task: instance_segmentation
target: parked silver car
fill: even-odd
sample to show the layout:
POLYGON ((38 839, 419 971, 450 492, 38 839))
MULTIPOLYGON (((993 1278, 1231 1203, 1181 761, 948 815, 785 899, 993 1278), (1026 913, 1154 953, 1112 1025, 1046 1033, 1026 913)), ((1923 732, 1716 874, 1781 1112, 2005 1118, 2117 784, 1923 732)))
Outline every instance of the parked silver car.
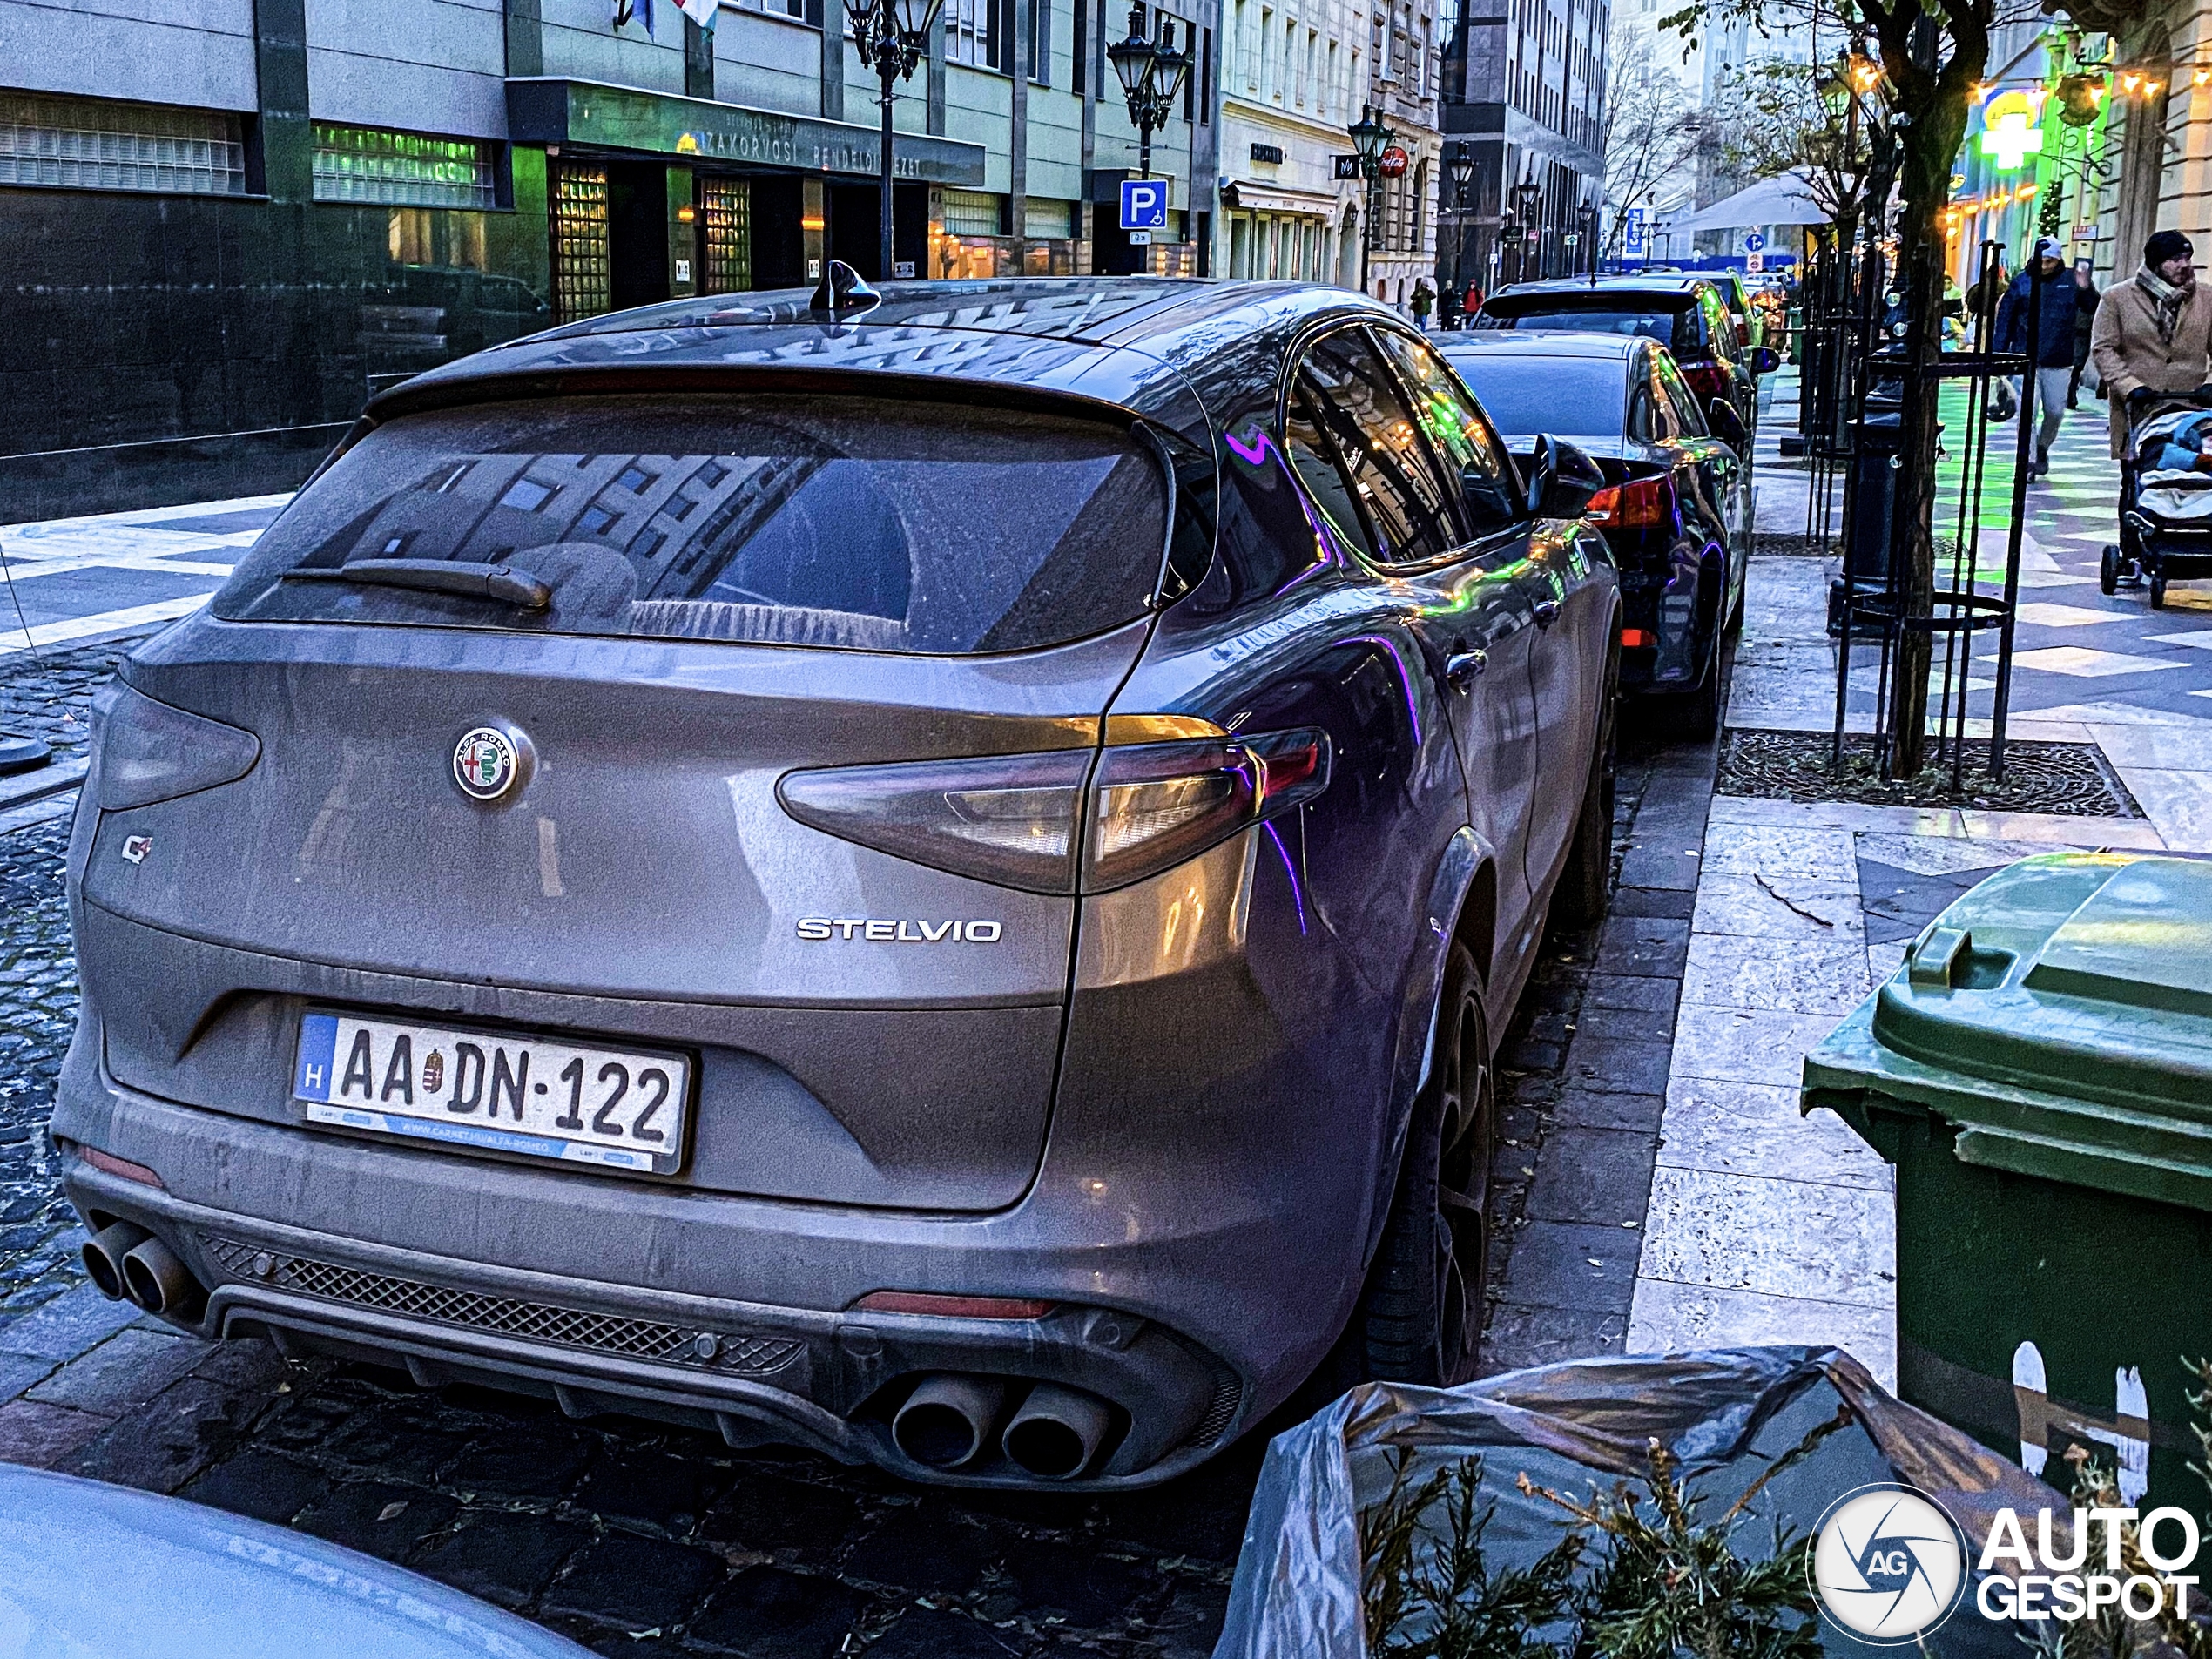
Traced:
POLYGON ((448 366, 385 394, 201 614, 138 649, 107 691, 69 866, 84 1001, 52 1123, 102 1285, 207 1336, 246 1334, 551 1396, 569 1413, 648 1413, 934 1480, 1140 1485, 1192 1467, 1283 1399, 1332 1352, 1346 1372, 1441 1382, 1467 1369, 1480 1323, 1492 1047, 1527 976, 1549 902, 1592 916, 1604 902, 1619 595, 1603 537, 1575 518, 1602 478, 1572 451, 1545 444, 1525 476, 1450 368, 1387 311, 1340 290, 1135 280, 933 284, 683 301, 563 328, 448 366))

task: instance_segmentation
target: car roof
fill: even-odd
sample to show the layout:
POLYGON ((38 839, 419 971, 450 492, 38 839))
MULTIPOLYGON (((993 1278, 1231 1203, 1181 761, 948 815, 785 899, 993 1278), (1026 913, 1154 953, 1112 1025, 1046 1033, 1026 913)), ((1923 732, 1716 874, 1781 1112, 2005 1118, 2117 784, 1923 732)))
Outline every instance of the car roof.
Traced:
POLYGON ((1646 294, 1652 296, 1683 297, 1694 293, 1699 286, 1710 284, 1703 274, 1627 274, 1599 277, 1593 282, 1588 277, 1558 279, 1511 284, 1497 291, 1485 301, 1575 293, 1605 296, 1646 294))
POLYGON ((875 306, 833 318, 811 311, 812 287, 725 294, 670 301, 543 331, 433 369, 381 395, 367 408, 369 421, 457 403, 661 386, 671 390, 737 389, 765 383, 801 391, 812 385, 908 396, 927 388, 1029 391, 1040 397, 1107 406, 1188 429, 1202 402, 1196 383, 1224 384, 1237 364, 1249 364, 1268 379, 1298 336, 1319 321, 1362 320, 1404 324, 1390 309, 1351 290, 1306 284, 1123 277, 888 282, 875 306))
POLYGON ((1658 343, 1644 336, 1632 336, 1568 330, 1544 329, 1524 330, 1479 329, 1434 336, 1433 342, 1447 358, 1462 355, 1540 356, 1591 358, 1624 357, 1658 343))

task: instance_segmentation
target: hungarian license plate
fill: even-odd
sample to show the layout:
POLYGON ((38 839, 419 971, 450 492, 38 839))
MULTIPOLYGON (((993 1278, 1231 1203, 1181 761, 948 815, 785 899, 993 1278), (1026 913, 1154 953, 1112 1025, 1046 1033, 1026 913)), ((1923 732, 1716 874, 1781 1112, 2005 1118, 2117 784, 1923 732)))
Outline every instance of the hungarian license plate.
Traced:
POLYGON ((689 1061, 681 1055, 578 1046, 543 1037, 415 1024, 312 1009, 300 1017, 293 1089, 308 1122, 634 1172, 673 1173, 682 1162, 690 1096, 689 1061))

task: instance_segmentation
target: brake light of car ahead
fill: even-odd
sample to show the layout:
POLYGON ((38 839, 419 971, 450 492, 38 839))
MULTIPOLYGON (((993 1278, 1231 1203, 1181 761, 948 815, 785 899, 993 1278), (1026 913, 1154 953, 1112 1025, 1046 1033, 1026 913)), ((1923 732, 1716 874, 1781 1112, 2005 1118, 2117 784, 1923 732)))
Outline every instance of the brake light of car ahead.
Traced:
POLYGON ((957 874, 1038 894, 1093 892, 1126 886, 1182 863, 1234 834, 1318 796, 1331 779, 1332 751, 1325 732, 1301 729, 1249 737, 1209 738, 1041 753, 813 770, 787 773, 778 785, 779 799, 792 818, 829 834, 957 874))
POLYGON ((1675 519, 1676 503, 1671 478, 1663 475, 1607 488, 1591 497, 1584 516, 1607 529, 1647 529, 1669 527, 1675 519))
POLYGON ((1727 373, 1716 361, 1699 364, 1680 364, 1684 377, 1702 401, 1708 403, 1716 400, 1727 401, 1731 395, 1727 373))

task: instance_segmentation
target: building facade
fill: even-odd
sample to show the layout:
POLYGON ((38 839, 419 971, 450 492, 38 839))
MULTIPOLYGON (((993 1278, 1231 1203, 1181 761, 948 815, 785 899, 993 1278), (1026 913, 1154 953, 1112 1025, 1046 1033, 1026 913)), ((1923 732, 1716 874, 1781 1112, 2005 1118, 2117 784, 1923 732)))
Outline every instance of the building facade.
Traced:
POLYGON ((1348 126, 1358 118, 1367 84, 1366 0, 1224 0, 1221 98, 1219 268, 1228 276, 1359 283, 1359 185, 1336 178, 1335 158, 1351 152, 1348 126))
POLYGON ((1367 97, 1391 133, 1384 172, 1367 195, 1372 239, 1369 245, 1367 292, 1404 310, 1423 279, 1438 287, 1437 215, 1444 202, 1442 189, 1442 57, 1433 0, 1376 0, 1370 12, 1370 77, 1367 97))
POLYGON ((1465 14, 1453 20, 1443 75, 1442 128, 1447 145, 1466 145, 1474 164, 1464 210, 1450 233, 1455 258, 1443 262, 1461 284, 1491 289, 1505 282, 1569 272, 1588 255, 1588 233, 1604 191, 1603 106, 1610 0, 1460 0, 1465 14))
MULTIPOLYGON (((0 521, 289 486, 303 476, 374 391, 441 361, 541 327, 661 299, 809 283, 832 258, 880 273, 878 84, 849 47, 835 0, 743 0, 703 30, 664 1, 530 0, 115 0, 0 1, 0 216, 15 246, 0 290, 0 521)), ((1137 248, 1119 227, 1118 184, 1137 170, 1137 139, 1105 51, 1131 24, 1120 0, 946 0, 922 66, 895 102, 894 275, 955 276, 1211 268, 1219 0, 1142 0, 1136 25, 1189 51, 1194 64, 1184 107, 1152 139, 1152 171, 1173 179, 1171 231, 1137 248)))

